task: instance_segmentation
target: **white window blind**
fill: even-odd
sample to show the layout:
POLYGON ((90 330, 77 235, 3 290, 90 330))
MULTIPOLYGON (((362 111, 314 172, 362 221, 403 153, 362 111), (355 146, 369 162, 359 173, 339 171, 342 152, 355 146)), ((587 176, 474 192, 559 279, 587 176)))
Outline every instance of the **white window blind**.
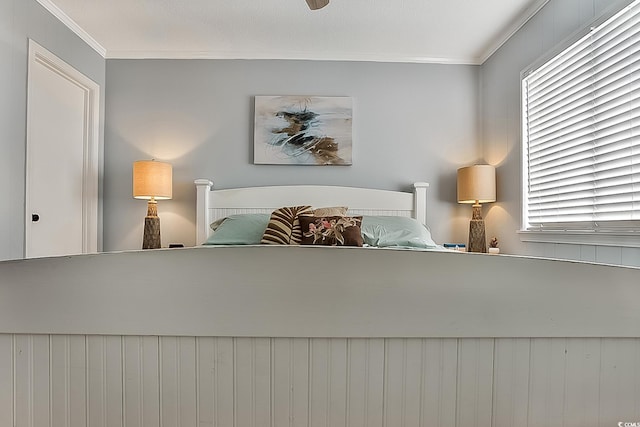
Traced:
POLYGON ((525 198, 524 203, 524 228, 530 230, 581 230, 598 231, 626 229, 640 230, 640 0, 637 0, 594 29, 561 53, 522 79, 525 198))

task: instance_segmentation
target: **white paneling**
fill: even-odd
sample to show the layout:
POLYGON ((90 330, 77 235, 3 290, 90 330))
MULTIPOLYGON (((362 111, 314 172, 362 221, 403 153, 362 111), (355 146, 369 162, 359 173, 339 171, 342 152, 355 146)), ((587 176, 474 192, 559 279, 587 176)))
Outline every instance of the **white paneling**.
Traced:
POLYGON ((117 336, 107 336, 105 339, 105 359, 104 368, 106 372, 103 377, 105 382, 103 386, 105 390, 105 396, 103 413, 105 414, 105 427, 122 427, 124 418, 123 415, 123 356, 123 337, 117 336))
POLYGON ((422 398, 423 406, 421 414, 421 426, 453 427, 456 425, 457 386, 458 359, 458 339, 423 339, 422 391, 422 398))
POLYGON ((383 400, 384 374, 384 339, 349 339, 348 344, 349 348, 348 373, 348 390, 347 427, 382 427, 383 408, 380 404, 383 400))
POLYGON ((197 404, 198 408, 197 417, 197 425, 203 427, 212 427, 214 424, 216 379, 217 379, 216 370, 216 353, 215 349, 217 341, 215 338, 205 337, 196 340, 197 364, 196 368, 197 374, 197 389, 198 399, 197 404))
POLYGON ((13 335, 0 335, 0 425, 5 426, 9 426, 13 425, 13 376, 14 372, 13 351, 13 335))
POLYGON ((464 339, 459 341, 457 387, 457 424, 461 426, 491 426, 492 400, 493 358, 494 339, 464 339))
POLYGON ((495 342, 493 405, 493 427, 527 426, 527 412, 529 384, 529 365, 530 339, 500 339, 495 342))
MULTIPOLYGON (((50 337, 46 335, 35 335, 31 337, 31 348, 30 367, 31 373, 30 378, 31 400, 30 409, 33 425, 34 427, 57 425, 55 421, 51 416, 53 402, 50 400, 51 396, 51 389, 54 379, 50 369, 50 337)), ((71 417, 69 413, 66 418, 70 420, 71 417)))
POLYGON ((531 243, 526 246, 528 255, 562 259, 601 263, 617 265, 640 267, 640 248, 586 245, 553 243, 531 243))
POLYGON ((627 247, 621 249, 621 265, 640 267, 640 248, 625 248, 627 247))
POLYGON ((21 427, 84 426, 94 427, 169 426, 183 427, 246 426, 343 426, 347 427, 416 426, 454 427, 459 426, 605 426, 640 419, 640 339, 560 338, 475 339, 367 338, 246 338, 47 335, 0 335, 0 425, 21 427))
POLYGON ((234 426, 234 347, 232 338, 221 338, 199 337, 197 341, 197 388, 198 392, 197 403, 198 410, 197 417, 199 426, 234 426))
POLYGON ((384 406, 385 410, 384 426, 420 426, 422 407, 422 371, 423 351, 422 340, 418 339, 386 339, 385 394, 384 406))
POLYGON ((617 265, 621 263, 622 255, 622 247, 600 246, 596 246, 596 262, 608 264, 612 264, 617 265))
POLYGON ((640 343, 640 339, 602 339, 602 345, 600 379, 600 385, 599 418, 601 425, 615 425, 619 422, 631 421, 640 419, 640 387, 640 343))
POLYGON ((107 396, 106 365, 108 358, 106 351, 106 337, 102 336, 88 336, 87 341, 87 415, 88 424, 93 427, 107 427, 107 407, 106 402, 107 396))
POLYGON ((580 245, 562 244, 556 244, 555 255, 557 258, 575 260, 580 259, 581 254, 580 253, 580 245))
POLYGON ((550 243, 541 243, 539 246, 540 256, 545 257, 552 258, 556 258, 556 244, 550 243))
POLYGON ((123 372, 124 380, 124 424, 128 427, 148 427, 160 425, 160 392, 159 369, 159 354, 158 337, 147 336, 141 337, 127 335, 124 339, 123 347, 124 367, 123 372))
POLYGON ((274 426, 307 426, 308 417, 309 389, 308 385, 309 373, 309 339, 275 338, 272 344, 272 380, 273 407, 272 420, 274 426))
POLYGON ((348 367, 347 339, 329 339, 330 352, 329 350, 330 363, 329 366, 330 370, 328 375, 329 379, 329 391, 328 400, 329 398, 328 415, 329 425, 339 427, 346 425, 346 416, 348 403, 347 399, 348 395, 347 390, 348 367))
POLYGON ((66 425, 70 423, 69 396, 70 362, 70 349, 69 340, 70 336, 66 335, 52 335, 51 340, 51 406, 52 424, 57 427, 66 425))
POLYGON ((345 425, 346 415, 347 397, 346 382, 347 350, 346 339, 320 339, 311 339, 309 362, 310 366, 309 385, 309 427, 330 425, 338 427, 345 425))
POLYGON ((534 339, 531 344, 531 350, 529 394, 529 427, 562 425, 564 413, 566 394, 566 362, 567 344, 565 339, 534 339))
POLYGON ((86 410, 87 404, 86 349, 86 336, 73 335, 69 337, 69 358, 68 397, 67 399, 69 411, 69 427, 82 427, 87 425, 87 415, 86 410))
MULTIPOLYGON (((31 397, 31 370, 32 336, 26 335, 16 335, 13 337, 14 345, 13 351, 14 391, 14 424, 21 426, 32 426, 32 418, 30 409, 31 397)), ((3 359, 3 364, 11 363, 3 359)))
POLYGON ((235 421, 237 425, 255 427, 269 426, 271 417, 270 392, 271 394, 270 381, 271 351, 269 338, 235 338, 235 359, 234 383, 235 401, 235 421))
POLYGON ((123 403, 124 424, 129 427, 142 427, 143 423, 142 404, 143 384, 141 373, 142 367, 141 354, 141 337, 123 337, 123 403))
POLYGON ((196 354, 195 337, 160 337, 160 372, 161 426, 174 426, 178 427, 195 425, 196 403, 196 354))
POLYGON ((123 411, 122 402, 123 398, 122 375, 122 337, 114 336, 87 336, 87 358, 86 362, 87 372, 87 417, 88 425, 92 427, 122 427, 123 411))
POLYGON ((580 427, 588 425, 598 418, 599 395, 600 393, 599 386, 601 339, 572 339, 567 341, 565 413, 572 416, 565 417, 563 425, 567 427, 580 427))
POLYGON ((596 251, 595 246, 589 245, 581 245, 580 248, 580 260, 590 262, 595 262, 596 258, 596 251))

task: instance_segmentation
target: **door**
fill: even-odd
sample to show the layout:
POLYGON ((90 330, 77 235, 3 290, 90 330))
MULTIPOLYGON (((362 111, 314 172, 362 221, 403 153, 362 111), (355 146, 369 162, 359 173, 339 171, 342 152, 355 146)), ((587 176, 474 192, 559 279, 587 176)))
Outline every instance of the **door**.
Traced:
POLYGON ((99 95, 99 86, 88 78, 33 41, 29 43, 26 186, 25 257, 51 256, 97 252, 98 125, 99 95))

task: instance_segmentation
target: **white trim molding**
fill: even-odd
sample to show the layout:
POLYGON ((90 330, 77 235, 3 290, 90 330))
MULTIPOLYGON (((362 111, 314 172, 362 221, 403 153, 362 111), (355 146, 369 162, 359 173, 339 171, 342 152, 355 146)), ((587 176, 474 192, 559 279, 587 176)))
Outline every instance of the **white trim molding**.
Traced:
MULTIPOLYGON (((33 74, 32 68, 36 65, 41 65, 77 86, 84 93, 84 122, 85 126, 83 138, 82 202, 82 249, 83 253, 93 253, 98 251, 98 244, 99 150, 100 133, 99 135, 100 88, 98 84, 33 40, 29 38, 28 63, 27 143, 26 170, 26 188, 28 192, 31 174, 29 147, 31 143, 31 129, 29 124, 31 120, 31 90, 33 74)), ((29 227, 25 226, 25 256, 29 256, 29 227)), ((30 220, 31 210, 29 206, 29 198, 26 197, 25 220, 27 224, 30 220)))
POLYGON ((294 60, 317 61, 337 61, 409 63, 421 63, 455 65, 481 65, 480 59, 465 57, 430 57, 415 55, 382 55, 377 53, 357 52, 346 54, 341 54, 333 52, 283 51, 248 50, 244 51, 223 51, 211 50, 207 51, 175 50, 150 50, 146 51, 136 50, 108 50, 105 59, 211 59, 248 60, 294 60))
POLYGON ((539 0, 522 12, 520 16, 504 31, 488 42, 484 50, 477 56, 448 57, 413 55, 382 55, 370 52, 357 52, 347 55, 325 52, 317 52, 310 54, 306 51, 279 52, 251 51, 242 52, 234 51, 194 51, 168 50, 164 51, 152 50, 138 50, 132 49, 108 50, 102 45, 51 0, 35 0, 105 59, 267 59, 292 60, 345 61, 388 62, 397 63, 416 63, 439 64, 468 65, 481 65, 488 59, 538 12, 547 4, 550 0, 539 0))
POLYGON ((479 65, 483 64, 511 38, 516 33, 534 16, 550 1, 548 0, 539 0, 533 4, 521 15, 519 19, 514 22, 512 26, 495 38, 490 43, 483 53, 474 62, 479 65))
POLYGON ((538 231, 520 230, 518 233, 522 242, 543 243, 551 243, 604 246, 640 248, 640 231, 621 231, 615 232, 587 231, 570 231, 566 230, 562 231, 538 231))
POLYGON ((87 32, 81 27, 71 18, 50 0, 35 0, 55 17, 99 54, 104 58, 106 58, 107 50, 87 32))

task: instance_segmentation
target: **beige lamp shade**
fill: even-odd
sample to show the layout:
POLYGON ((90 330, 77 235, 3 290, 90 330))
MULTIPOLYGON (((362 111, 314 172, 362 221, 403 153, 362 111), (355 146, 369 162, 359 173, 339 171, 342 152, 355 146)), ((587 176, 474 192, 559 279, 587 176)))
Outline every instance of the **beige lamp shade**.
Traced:
POLYGON ((172 199, 172 166, 168 163, 151 160, 144 160, 142 161, 137 161, 133 163, 133 197, 139 199, 172 199))
POLYGON ((475 166, 464 167, 457 170, 457 198, 459 203, 484 203, 496 201, 496 187, 495 170, 494 166, 488 165, 473 165, 475 166))

